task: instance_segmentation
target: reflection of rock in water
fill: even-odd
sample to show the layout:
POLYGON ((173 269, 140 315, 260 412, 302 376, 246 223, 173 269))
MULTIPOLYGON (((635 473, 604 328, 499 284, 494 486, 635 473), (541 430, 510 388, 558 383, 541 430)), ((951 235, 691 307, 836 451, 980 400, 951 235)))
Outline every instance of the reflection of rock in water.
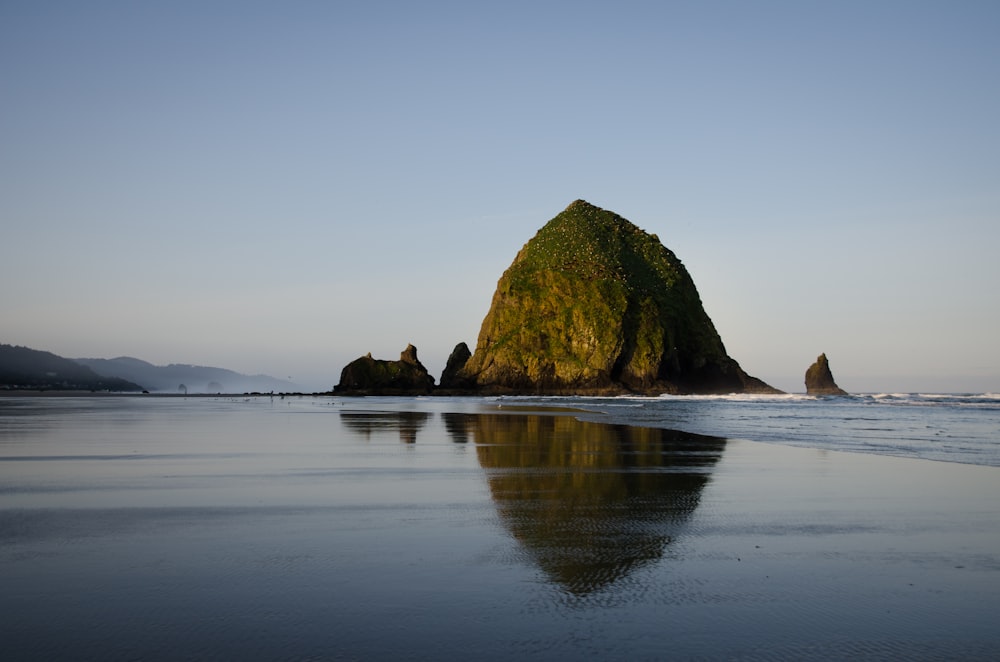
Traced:
POLYGON ((698 504, 700 494, 725 446, 723 439, 655 429, 582 422, 567 416, 511 415, 470 415, 465 419, 475 438, 480 465, 486 470, 492 497, 505 525, 551 579, 573 594, 583 595, 610 585, 643 565, 657 560, 698 504))
POLYGON ((469 440, 469 415, 460 413, 442 413, 444 424, 447 431, 452 440, 457 443, 467 443, 469 440))
POLYGON ((400 440, 406 443, 415 443, 418 431, 425 425, 431 414, 426 412, 410 411, 388 411, 384 412, 372 411, 341 411, 340 416, 343 425, 369 439, 373 432, 387 430, 398 429, 400 440))

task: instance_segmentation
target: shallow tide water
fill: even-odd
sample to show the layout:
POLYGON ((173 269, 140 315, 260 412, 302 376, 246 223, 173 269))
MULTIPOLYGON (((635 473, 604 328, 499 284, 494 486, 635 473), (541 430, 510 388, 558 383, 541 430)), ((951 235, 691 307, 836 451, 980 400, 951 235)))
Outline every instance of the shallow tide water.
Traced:
POLYGON ((583 419, 555 403, 524 403, 469 399, 197 398, 0 398, 0 635, 6 659, 504 659, 885 659, 996 659, 1000 653, 1000 468, 799 448, 583 419))

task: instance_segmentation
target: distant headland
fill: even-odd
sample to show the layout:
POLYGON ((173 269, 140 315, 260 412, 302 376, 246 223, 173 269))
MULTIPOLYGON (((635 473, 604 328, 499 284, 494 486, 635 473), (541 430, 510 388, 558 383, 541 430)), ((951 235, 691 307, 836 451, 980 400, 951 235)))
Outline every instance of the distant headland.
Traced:
POLYGON ((260 392, 290 392, 298 389, 291 382, 264 375, 244 375, 227 369, 183 364, 157 366, 135 358, 96 359, 92 358, 68 359, 46 351, 20 346, 0 344, 0 390, 13 393, 29 391, 41 392, 152 393, 187 395, 260 392))

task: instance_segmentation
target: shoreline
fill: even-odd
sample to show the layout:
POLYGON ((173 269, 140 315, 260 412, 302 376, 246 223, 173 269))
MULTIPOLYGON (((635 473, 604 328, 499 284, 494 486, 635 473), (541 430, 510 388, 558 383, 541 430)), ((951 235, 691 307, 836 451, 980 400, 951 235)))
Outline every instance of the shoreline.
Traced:
POLYGON ((626 659, 947 659, 992 659, 1000 649, 994 615, 1000 605, 1000 485, 993 467, 823 450, 595 420, 574 409, 503 401, 372 398, 212 404, 202 395, 168 396, 156 404, 40 401, 39 427, 26 429, 23 415, 0 462, 6 489, 0 497, 0 549, 9 574, 0 606, 11 614, 0 634, 26 657, 57 659, 140 657, 168 650, 171 657, 310 657, 458 659, 472 649, 487 659, 615 658, 626 659), (129 412, 127 425, 108 424, 118 410, 129 412))
POLYGON ((477 410, 506 414, 537 413, 572 415, 594 421, 753 441, 766 444, 878 456, 888 456, 966 465, 1000 467, 1000 447, 992 434, 1000 407, 1000 398, 992 394, 854 394, 847 396, 814 397, 806 394, 760 395, 733 394, 723 396, 636 397, 435 395, 421 396, 342 396, 331 392, 233 393, 113 392, 105 391, 0 389, 0 401, 119 400, 124 402, 159 401, 221 401, 264 404, 295 403, 295 407, 336 406, 343 409, 380 410, 422 409, 428 412, 466 412, 477 410), (885 421, 880 426, 866 421, 885 421))
POLYGON ((0 389, 0 397, 125 397, 148 398, 192 398, 225 397, 229 398, 242 397, 313 397, 334 396, 328 392, 284 392, 266 393, 262 392, 204 393, 144 392, 123 392, 76 390, 42 389, 37 390, 27 389, 0 389))

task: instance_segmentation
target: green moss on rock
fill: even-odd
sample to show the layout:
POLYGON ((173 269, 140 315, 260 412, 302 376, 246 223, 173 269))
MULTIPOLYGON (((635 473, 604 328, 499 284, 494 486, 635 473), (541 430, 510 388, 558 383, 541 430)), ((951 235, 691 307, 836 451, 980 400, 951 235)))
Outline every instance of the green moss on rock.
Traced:
POLYGON ((522 249, 499 281, 489 311, 482 324, 475 352, 456 377, 482 392, 541 393, 605 393, 634 392, 681 393, 775 391, 771 387, 746 374, 729 355, 705 310, 692 280, 681 261, 654 236, 647 233, 618 215, 578 199, 544 226, 522 249))
POLYGON ((434 379, 418 359, 416 348, 411 344, 402 352, 399 361, 375 360, 370 353, 353 361, 343 368, 340 381, 334 388, 334 393, 350 395, 401 395, 430 393, 434 386, 434 379))
POLYGON ((848 393, 842 389, 836 384, 825 353, 817 356, 817 360, 807 369, 805 376, 805 382, 807 394, 814 395, 848 395, 848 393))

